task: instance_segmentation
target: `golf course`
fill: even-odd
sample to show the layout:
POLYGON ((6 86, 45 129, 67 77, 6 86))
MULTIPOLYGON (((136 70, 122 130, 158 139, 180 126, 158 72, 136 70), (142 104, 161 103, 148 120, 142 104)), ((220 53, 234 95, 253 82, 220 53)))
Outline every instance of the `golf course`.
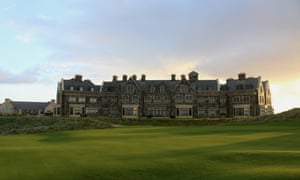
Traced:
POLYGON ((300 117, 293 117, 282 118, 281 116, 273 117, 274 121, 244 122, 223 123, 211 125, 179 126, 127 125, 102 129, 66 130, 53 131, 31 134, 12 134, 0 136, 0 179, 182 179, 300 179, 300 117))

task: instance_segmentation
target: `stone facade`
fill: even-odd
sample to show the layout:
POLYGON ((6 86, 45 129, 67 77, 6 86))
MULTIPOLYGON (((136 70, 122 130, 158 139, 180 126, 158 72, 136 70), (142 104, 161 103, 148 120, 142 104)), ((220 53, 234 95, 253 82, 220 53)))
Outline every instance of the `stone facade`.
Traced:
POLYGON ((49 102, 37 102, 17 101, 13 101, 9 99, 5 99, 5 101, 4 103, 0 105, 0 114, 8 115, 12 115, 16 114, 21 115, 38 115, 45 114, 49 115, 53 114, 55 104, 54 100, 53 100, 49 102))
POLYGON ((273 114, 273 108, 271 102, 271 95, 268 81, 262 81, 260 77, 252 78, 254 77, 247 78, 245 73, 239 74, 237 79, 228 79, 225 84, 220 84, 218 80, 199 80, 198 73, 194 71, 188 74, 188 79, 185 75, 181 75, 180 79, 176 79, 176 75, 172 74, 170 80, 146 80, 146 76, 143 74, 139 80, 135 74, 129 78, 125 74, 120 81, 117 76, 113 76, 113 81, 104 82, 101 87, 88 80, 82 80, 82 76, 76 75, 74 79, 66 80, 62 79, 58 84, 57 95, 57 105, 55 112, 56 115, 67 116, 91 116, 106 117, 139 118, 147 117, 184 118, 219 117, 234 117, 257 116, 273 114))

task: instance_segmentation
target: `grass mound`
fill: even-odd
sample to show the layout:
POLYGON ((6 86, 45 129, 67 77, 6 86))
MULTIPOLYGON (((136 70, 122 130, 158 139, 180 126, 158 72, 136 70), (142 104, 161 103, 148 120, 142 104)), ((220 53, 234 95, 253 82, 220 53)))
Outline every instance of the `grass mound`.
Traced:
POLYGON ((108 128, 112 127, 111 124, 103 121, 91 118, 73 118, 51 117, 46 117, 26 116, 0 116, 0 134, 4 135, 11 134, 25 134, 42 133, 52 131, 70 130, 87 129, 91 129, 108 128))

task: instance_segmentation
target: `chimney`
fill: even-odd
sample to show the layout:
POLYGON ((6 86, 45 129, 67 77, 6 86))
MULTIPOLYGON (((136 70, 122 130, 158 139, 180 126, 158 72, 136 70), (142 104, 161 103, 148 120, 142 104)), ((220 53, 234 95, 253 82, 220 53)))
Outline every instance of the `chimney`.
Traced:
POLYGON ((141 79, 143 81, 147 80, 146 79, 146 75, 144 74, 142 74, 141 79))
POLYGON ((118 76, 114 75, 113 77, 113 81, 117 81, 118 80, 118 76))
POLYGON ((176 75, 174 74, 171 75, 171 80, 174 81, 176 80, 176 75))
POLYGON ((123 75, 123 76, 122 80, 125 81, 127 81, 127 75, 123 75))
POLYGON ((186 80, 186 77, 183 73, 181 76, 181 80, 186 80))
POLYGON ((189 80, 198 80, 198 73, 194 71, 190 72, 188 76, 189 78, 189 80))
POLYGON ((239 73, 238 75, 238 79, 241 80, 246 80, 246 73, 239 73))
POLYGON ((82 81, 82 75, 77 75, 79 74, 75 75, 75 80, 78 81, 82 81))
POLYGON ((137 80, 137 76, 135 75, 136 74, 132 75, 132 80, 136 81, 137 80))

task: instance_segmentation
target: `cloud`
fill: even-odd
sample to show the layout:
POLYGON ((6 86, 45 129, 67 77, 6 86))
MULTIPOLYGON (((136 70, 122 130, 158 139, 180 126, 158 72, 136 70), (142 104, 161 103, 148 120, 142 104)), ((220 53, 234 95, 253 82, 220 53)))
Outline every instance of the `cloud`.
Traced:
POLYGON ((57 12, 61 18, 55 17, 48 13, 38 13, 30 17, 25 17, 14 21, 16 28, 23 30, 15 37, 25 42, 35 39, 41 41, 44 48, 50 49, 51 53, 45 60, 45 64, 51 65, 53 72, 62 75, 81 72, 92 74, 98 77, 109 78, 112 74, 135 73, 145 72, 150 74, 154 77, 163 77, 170 73, 188 73, 185 71, 194 70, 199 71, 200 75, 225 79, 243 71, 250 74, 259 75, 278 81, 282 81, 300 76, 297 68, 300 64, 298 52, 300 51, 300 3, 296 1, 266 1, 262 3, 258 1, 244 1, 230 0, 225 3, 221 1, 160 1, 156 0, 146 1, 129 0, 125 1, 79 1, 65 2, 63 10, 57 12), (283 69, 289 69, 283 74, 277 73, 283 69))
POLYGON ((149 72, 160 72, 156 69, 162 69, 162 73, 166 70, 171 71, 184 64, 189 64, 190 68, 213 77, 225 78, 242 71, 265 76, 273 79, 284 80, 299 76, 298 72, 300 44, 300 4, 296 1, 281 1, 261 3, 260 1, 229 1, 225 4, 218 1, 142 1, 125 1, 121 3, 117 1, 79 1, 73 7, 74 12, 81 12, 73 14, 69 18, 70 22, 53 28, 51 36, 57 38, 47 38, 46 46, 55 50, 55 55, 49 59, 58 63, 72 62, 74 66, 78 65, 93 69, 99 68, 101 73, 113 74, 120 71, 133 73, 142 69, 149 72), (283 67, 290 70, 283 76, 278 73, 283 67))
POLYGON ((37 81, 37 77, 32 74, 36 74, 35 73, 29 70, 30 71, 25 71, 19 74, 13 74, 13 73, 1 70, 0 71, 0 83, 9 84, 27 83, 33 83, 37 81))

